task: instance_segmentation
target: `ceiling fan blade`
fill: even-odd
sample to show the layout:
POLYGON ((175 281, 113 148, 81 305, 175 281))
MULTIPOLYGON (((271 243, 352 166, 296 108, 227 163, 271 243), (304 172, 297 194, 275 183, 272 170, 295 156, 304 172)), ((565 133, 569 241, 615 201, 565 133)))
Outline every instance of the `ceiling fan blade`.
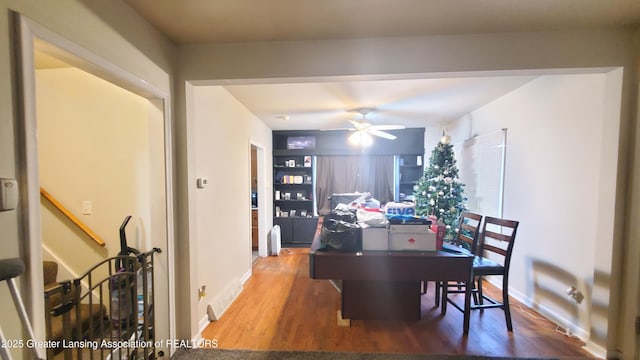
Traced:
POLYGON ((320 131, 357 131, 357 129, 351 128, 330 128, 326 129, 320 129, 320 131))
POLYGON ((395 140, 397 138, 396 136, 386 132, 374 129, 368 129, 368 132, 372 135, 387 139, 391 140, 395 140))
POLYGON ((358 130, 362 130, 370 127, 370 124, 365 122, 360 122, 353 120, 349 120, 351 119, 348 120, 352 125, 353 123, 354 127, 358 130))
POLYGON ((396 130, 405 129, 405 126, 403 125, 374 125, 370 126, 370 129, 375 130, 396 130))

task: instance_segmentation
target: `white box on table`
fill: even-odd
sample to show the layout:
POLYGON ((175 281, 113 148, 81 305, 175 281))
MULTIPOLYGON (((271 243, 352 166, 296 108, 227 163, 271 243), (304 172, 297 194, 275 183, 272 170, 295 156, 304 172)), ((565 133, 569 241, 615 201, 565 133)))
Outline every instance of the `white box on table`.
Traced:
POLYGON ((428 225, 391 225, 389 235, 389 249, 396 251, 436 251, 436 234, 430 230, 428 225))
POLYGON ((430 225, 412 224, 393 224, 391 225, 390 226, 390 232, 407 233, 423 233, 432 232, 430 229, 430 225))
POLYGON ((410 216, 415 215, 415 203, 402 203, 390 202, 385 205, 385 213, 388 215, 405 215, 410 216))
POLYGON ((389 230, 385 227, 372 227, 365 224, 360 224, 362 231, 362 250, 382 250, 384 251, 389 250, 389 230))

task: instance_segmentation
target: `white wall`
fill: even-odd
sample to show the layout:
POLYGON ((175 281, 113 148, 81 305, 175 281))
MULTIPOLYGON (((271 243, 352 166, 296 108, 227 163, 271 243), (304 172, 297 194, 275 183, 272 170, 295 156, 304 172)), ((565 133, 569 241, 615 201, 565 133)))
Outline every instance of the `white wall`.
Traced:
POLYGON ((520 221, 510 272, 510 289, 512 294, 539 309, 590 342, 591 346, 604 348, 606 344, 607 322, 608 293, 608 282, 611 277, 611 255, 602 249, 611 249, 613 245, 613 219, 608 205, 614 201, 615 192, 609 192, 606 199, 601 198, 602 187, 615 189, 616 170, 610 166, 617 163, 617 140, 605 141, 606 127, 617 127, 617 120, 604 118, 606 76, 600 74, 543 76, 473 112, 461 122, 471 123, 468 136, 486 133, 507 127, 507 140, 504 203, 504 217, 520 221), (587 296, 583 303, 578 305, 566 297, 565 290, 570 286, 575 286, 587 296), (605 292, 594 305, 592 299, 593 287, 605 292), (598 226, 610 229, 605 233, 598 234, 598 226))
MULTIPOLYGON (((118 255, 120 249, 119 228, 126 215, 132 216, 126 228, 128 246, 146 252, 157 246, 164 253, 154 255, 155 299, 154 307, 159 315, 155 317, 158 338, 170 338, 168 283, 167 244, 167 216, 164 115, 164 109, 154 100, 149 100, 76 68, 40 70, 36 71, 40 184, 105 241, 105 247, 99 247, 47 201, 41 198, 42 244, 53 257, 46 259, 56 261, 70 272, 65 279, 82 276, 87 270, 106 258, 118 255), (92 202, 92 215, 82 215, 82 203, 85 199, 92 202)), ((93 272, 94 279, 107 276, 105 267, 93 272)))
MULTIPOLYGON (((324 77, 337 82, 344 76, 391 74, 422 74, 428 77, 503 75, 523 74, 532 75, 586 73, 605 73, 619 67, 624 70, 624 87, 616 102, 623 106, 611 131, 620 134, 620 148, 612 150, 615 164, 621 163, 614 186, 625 184, 628 166, 627 155, 632 145, 626 138, 635 124, 635 99, 631 84, 637 84, 632 43, 633 32, 620 29, 600 30, 525 33, 452 35, 378 39, 236 43, 211 45, 201 44, 181 46, 178 73, 180 85, 177 89, 179 100, 184 89, 182 83, 202 81, 269 83, 292 79, 302 81, 324 77)), ((634 308, 638 297, 636 284, 629 290, 619 287, 624 275, 630 279, 636 277, 637 273, 627 273, 623 265, 626 261, 614 261, 609 286, 611 303, 627 309, 626 313, 609 313, 607 348, 610 355, 632 354, 636 347, 634 340, 624 334, 633 327, 634 308)), ((612 186, 616 202, 606 205, 616 229, 622 229, 625 222, 630 220, 626 211, 626 195, 624 187, 612 186)), ((615 239, 610 258, 634 262, 638 254, 625 253, 624 248, 631 242, 635 243, 639 240, 624 237, 625 229, 614 232, 615 239)), ((185 104, 178 103, 177 114, 178 128, 189 129, 189 125, 185 104)), ((179 141, 184 152, 178 154, 179 158, 187 160, 191 150, 186 132, 179 135, 179 141)), ((427 156, 434 145, 425 144, 427 156)), ((597 197, 607 192, 600 188, 597 197)), ((640 162, 640 156, 632 162, 640 162)))
MULTIPOLYGON (((271 131, 223 88, 218 86, 195 86, 193 90, 192 106, 193 136, 195 151, 193 158, 196 178, 208 178, 210 184, 202 189, 196 189, 195 184, 189 184, 190 189, 195 192, 195 215, 190 219, 196 223, 196 229, 191 245, 197 247, 197 255, 194 268, 197 287, 206 286, 206 296, 197 303, 197 314, 199 322, 207 315, 207 305, 212 304, 218 315, 225 310, 251 271, 251 263, 250 140, 264 147, 266 154, 271 154, 271 131)), ((266 198, 267 206, 260 211, 272 215, 271 202, 266 198)), ((193 332, 191 336, 197 336, 198 332, 193 332)), ((261 193, 271 193, 267 189, 261 193)), ((198 301, 197 297, 193 297, 192 301, 198 301)))
POLYGON ((42 224, 43 243, 70 266, 73 273, 80 274, 107 257, 116 256, 120 250, 118 229, 125 216, 132 215, 132 219, 127 226, 128 245, 145 252, 151 249, 151 239, 164 229, 151 229, 152 197, 159 195, 150 191, 156 187, 151 184, 159 177, 163 179, 163 168, 152 171, 152 159, 163 155, 150 151, 150 132, 157 133, 155 129, 164 127, 162 123, 152 121, 148 113, 150 105, 147 100, 76 68, 37 70, 37 98, 40 182, 43 187, 105 241, 106 245, 102 248, 72 225, 47 201, 43 199, 42 224), (90 201, 92 205, 92 215, 83 215, 83 201, 90 201))
MULTIPOLYGON (((21 148, 15 125, 20 124, 17 88, 18 75, 15 71, 18 64, 11 60, 16 50, 12 43, 15 39, 13 35, 11 11, 21 14, 88 50, 145 81, 147 85, 169 94, 171 90, 170 77, 173 45, 121 1, 110 2, 65 0, 55 2, 44 2, 36 0, 2 0, 0 4, 0 72, 1 79, 15 79, 0 82, 0 176, 18 179, 23 186, 28 180, 20 170, 24 163, 17 150, 21 148), (98 15, 93 10, 109 8, 98 15)), ((21 219, 27 216, 27 209, 23 207, 18 211, 0 212, 0 226, 3 230, 3 236, 0 240, 5 257, 21 256, 27 262, 27 271, 22 279, 33 279, 36 285, 41 277, 41 254, 26 251, 31 241, 21 229, 21 219)), ((0 314, 0 322, 7 338, 19 338, 21 333, 20 326, 7 326, 3 324, 20 324, 5 286, 0 288, 0 308, 9 309, 0 314)), ((44 333, 36 329, 44 329, 44 318, 42 309, 42 298, 29 296, 30 288, 23 288, 27 306, 36 315, 31 319, 41 340, 44 333)), ((26 204, 26 188, 22 186, 21 206, 26 204)), ((22 285, 30 285, 25 281, 21 281, 22 285)), ((166 121, 172 121, 169 114, 166 121)), ((19 354, 12 354, 19 358, 19 354)))
MULTIPOLYGON (((636 168, 640 167, 640 156, 632 156, 637 139, 626 138, 631 131, 637 128, 636 89, 638 82, 636 76, 637 54, 632 53, 633 31, 619 29, 608 30, 443 36, 364 40, 234 44, 180 48, 181 61, 176 70, 176 127, 176 200, 180 226, 176 259, 179 275, 177 292, 178 297, 177 311, 190 311, 193 289, 188 271, 194 251, 189 245, 192 233, 188 218, 192 213, 188 162, 190 150, 186 110, 185 81, 200 80, 248 79, 343 75, 425 73, 441 75, 479 71, 546 69, 552 71, 569 68, 623 66, 626 86, 623 92, 621 161, 622 167, 618 183, 630 183, 632 195, 636 196, 640 187, 636 168)), ((8 11, 13 10, 27 16, 168 93, 171 88, 172 61, 176 48, 121 1, 67 0, 48 2, 37 0, 5 0, 0 3, 0 9, 5 15, 0 18, 0 78, 12 79, 11 57, 12 53, 8 11)), ((0 176, 18 177, 15 130, 15 97, 12 81, 0 82, 0 176)), ((620 232, 613 257, 622 260, 614 264, 637 263, 638 252, 624 252, 624 248, 638 249, 637 222, 632 221, 640 206, 635 202, 625 208, 626 193, 623 188, 618 195, 614 215, 620 232)), ((613 335, 610 350, 633 355, 636 346, 632 335, 623 338, 623 334, 632 334, 637 297, 637 273, 626 274, 628 291, 612 300, 612 305, 625 305, 622 315, 614 319, 621 334, 613 335)), ((6 256, 17 256, 21 245, 27 241, 19 235, 18 211, 0 213, 0 227, 5 235, 1 240, 6 256)), ((180 329, 183 337, 188 335, 190 322, 199 319, 180 312, 178 319, 184 326, 180 329)), ((11 312, 2 313, 0 323, 17 324, 17 317, 11 312)), ((5 289, 0 289, 0 308, 12 308, 5 289)), ((610 285, 614 287, 623 280, 620 274, 613 274, 610 285)), ((20 334, 17 328, 11 335, 20 334)))
POLYGON ((508 71, 512 74, 523 74, 512 70, 529 71, 539 69, 548 69, 555 72, 559 69, 630 65, 630 49, 631 33, 620 29, 585 31, 542 32, 451 35, 308 41, 295 41, 182 45, 180 49, 179 77, 187 80, 246 79, 265 82, 270 79, 295 78, 299 81, 307 77, 321 76, 386 75, 422 74, 440 77, 480 76, 502 70, 508 71))

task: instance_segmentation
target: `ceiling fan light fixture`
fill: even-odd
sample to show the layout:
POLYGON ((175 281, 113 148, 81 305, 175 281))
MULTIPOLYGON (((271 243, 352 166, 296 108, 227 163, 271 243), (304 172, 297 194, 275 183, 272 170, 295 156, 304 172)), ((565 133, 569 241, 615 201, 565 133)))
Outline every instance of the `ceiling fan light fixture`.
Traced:
POLYGON ((368 133, 363 131, 360 140, 361 144, 364 146, 369 146, 373 144, 373 140, 372 136, 368 133))
POLYGON ((373 144, 373 139, 371 135, 364 131, 357 131, 350 135, 348 139, 351 144, 356 145, 369 146, 373 144))
POLYGON ((356 145, 360 144, 361 138, 361 133, 360 131, 356 131, 356 132, 349 136, 348 140, 351 144, 356 145))

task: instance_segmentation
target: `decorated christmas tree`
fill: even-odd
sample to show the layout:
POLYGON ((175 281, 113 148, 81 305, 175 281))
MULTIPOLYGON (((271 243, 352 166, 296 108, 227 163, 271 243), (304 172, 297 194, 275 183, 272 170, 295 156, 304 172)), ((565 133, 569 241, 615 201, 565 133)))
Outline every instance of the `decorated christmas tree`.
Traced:
POLYGON ((463 192, 464 185, 459 180, 458 170, 450 137, 444 134, 433 150, 429 162, 426 166, 423 176, 419 179, 414 187, 414 193, 416 204, 416 214, 425 216, 432 215, 436 216, 438 220, 442 220, 446 226, 445 240, 453 241, 457 227, 457 222, 461 211, 466 209, 466 199, 463 192))

